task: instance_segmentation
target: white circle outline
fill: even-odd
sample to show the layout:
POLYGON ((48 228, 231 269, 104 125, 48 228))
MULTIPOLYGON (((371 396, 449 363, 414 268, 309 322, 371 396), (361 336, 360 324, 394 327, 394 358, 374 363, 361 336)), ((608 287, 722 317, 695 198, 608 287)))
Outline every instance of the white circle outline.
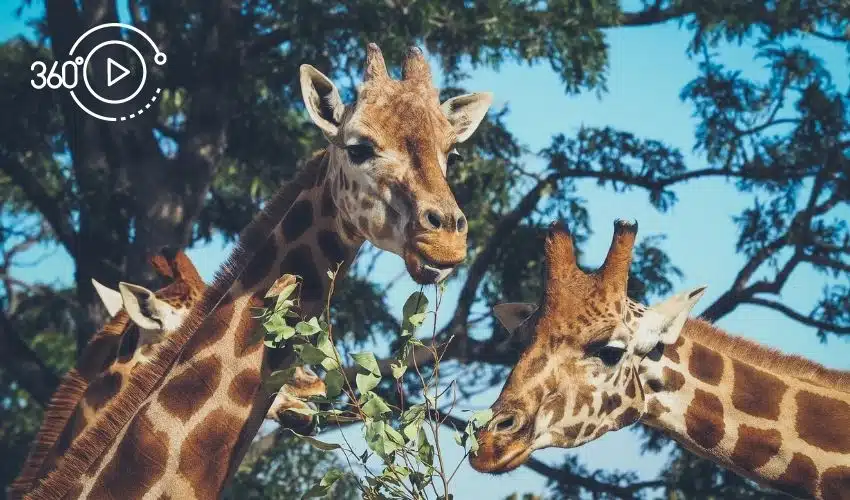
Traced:
POLYGON ((158 65, 162 66, 161 65, 165 64, 167 60, 167 55, 163 52, 158 52, 158 53, 154 55, 154 62, 158 65))
POLYGON ((79 66, 80 65, 82 65, 84 61, 83 57, 79 56, 78 56, 74 59, 74 63, 79 66))
POLYGON ((110 40, 101 43, 93 48, 87 55, 83 64, 82 70, 84 77, 84 83, 88 91, 97 99, 102 102, 109 104, 121 104, 129 101, 136 97, 143 88, 146 81, 147 71, 145 62, 139 50, 129 43, 122 40, 110 40), (113 44, 125 46, 130 48, 140 60, 142 65, 142 78, 140 84, 132 94, 125 98, 116 100, 104 98, 93 90, 88 80, 87 69, 88 65, 93 54, 98 50, 104 46, 113 44))

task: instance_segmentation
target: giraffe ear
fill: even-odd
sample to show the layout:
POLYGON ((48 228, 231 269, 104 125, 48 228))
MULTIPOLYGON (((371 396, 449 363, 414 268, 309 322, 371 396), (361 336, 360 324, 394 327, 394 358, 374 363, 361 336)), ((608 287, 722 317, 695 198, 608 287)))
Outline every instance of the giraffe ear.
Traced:
POLYGON ((487 112, 492 102, 493 94, 488 92, 482 92, 462 95, 448 99, 441 106, 444 113, 455 130, 457 143, 461 143, 467 140, 477 128, 487 112))
POLYGON ((707 287, 702 286, 677 294, 660 303, 652 306, 643 315, 638 326, 636 352, 643 353, 649 352, 658 342, 668 345, 676 342, 687 319, 693 307, 703 295, 707 287))
POLYGON ((537 304, 525 303, 504 303, 493 306, 493 310, 494 314, 501 324, 507 329, 509 333, 514 333, 518 327, 532 315, 538 308, 537 304))
POLYGON ((159 301, 151 291, 144 287, 123 282, 119 283, 119 290, 123 300, 123 304, 131 320, 140 327, 147 330, 163 330, 163 319, 160 314, 159 301))
POLYGON ((96 292, 103 303, 110 317, 114 317, 122 307, 122 298, 120 293, 103 285, 94 279, 91 280, 96 292))
POLYGON ((302 97, 311 120, 331 139, 337 136, 345 107, 337 89, 330 79, 311 65, 303 64, 300 68, 300 82, 302 97))

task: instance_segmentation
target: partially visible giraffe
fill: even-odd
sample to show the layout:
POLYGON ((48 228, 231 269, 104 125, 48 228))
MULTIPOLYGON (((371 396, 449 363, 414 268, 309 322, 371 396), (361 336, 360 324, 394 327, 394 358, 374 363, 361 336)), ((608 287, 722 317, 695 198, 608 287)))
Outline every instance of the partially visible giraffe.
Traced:
MULTIPOLYGON (((150 342, 140 343, 140 328, 135 328, 127 311, 122 310, 122 299, 120 294, 92 280, 94 287, 111 317, 101 329, 94 334, 78 358, 74 367, 65 374, 45 410, 41 427, 19 475, 9 488, 10 497, 16 498, 31 489, 37 480, 56 467, 58 459, 70 445, 76 435, 80 433, 97 410, 103 407, 110 396, 115 394, 124 374, 129 373, 129 364, 136 362, 153 348, 150 342)), ((185 317, 191 307, 201 296, 206 286, 192 263, 182 252, 165 249, 150 258, 150 263, 158 276, 168 283, 152 295, 151 302, 156 312, 168 308, 170 317, 185 317)))
POLYGON ((216 498, 226 486, 270 407, 270 392, 262 382, 264 374, 293 364, 292 348, 267 350, 255 332, 258 327, 251 308, 260 306, 266 289, 283 273, 301 276, 299 313, 308 317, 321 313, 331 283, 325 272, 342 264, 336 278, 341 280, 365 240, 402 257, 412 278, 421 284, 440 282, 465 258, 467 223, 446 182, 446 169, 461 160, 454 146, 470 137, 485 115, 492 99, 489 94, 466 94, 440 103, 424 54, 412 47, 403 59, 401 80, 391 79, 378 46, 369 43, 364 78, 354 103, 345 106, 333 82, 310 65, 301 66, 301 87, 308 114, 330 143, 305 163, 292 181, 284 185, 240 236, 239 245, 182 326, 164 340, 155 358, 134 373, 130 384, 109 403, 104 416, 77 438, 59 466, 27 498, 100 497, 117 494, 127 498, 216 498))
MULTIPOLYGON (((15 498, 29 490, 33 483, 56 467, 63 453, 83 430, 96 419, 96 415, 129 379, 133 370, 152 356, 159 342, 180 325, 207 287, 189 259, 182 251, 165 250, 151 258, 151 265, 159 276, 170 282, 156 293, 138 285, 119 283, 119 291, 109 288, 92 279, 93 286, 111 318, 90 341, 79 358, 77 364, 64 378, 46 409, 42 427, 19 477, 10 488, 10 495, 15 498)), ((306 398, 325 394, 324 382, 307 367, 297 367, 291 381, 281 387, 266 417, 277 421, 281 426, 303 434, 312 433, 315 421, 305 413, 288 411, 294 409, 316 409, 306 398)))
POLYGON ((850 372, 831 370, 800 357, 786 355, 725 332, 701 320, 688 319, 689 312, 705 291, 704 285, 647 308, 627 298, 626 289, 637 225, 617 220, 611 247, 600 270, 587 274, 577 266, 571 235, 565 227, 553 227, 545 243, 546 269, 545 293, 539 308, 533 304, 505 304, 494 310, 507 329, 532 337, 531 345, 524 351, 493 407, 494 416, 479 436, 480 449, 470 462, 478 472, 503 472, 517 467, 526 461, 533 450, 549 447, 571 448, 638 421, 665 432, 688 449, 761 484, 794 496, 833 499, 850 499, 850 372))

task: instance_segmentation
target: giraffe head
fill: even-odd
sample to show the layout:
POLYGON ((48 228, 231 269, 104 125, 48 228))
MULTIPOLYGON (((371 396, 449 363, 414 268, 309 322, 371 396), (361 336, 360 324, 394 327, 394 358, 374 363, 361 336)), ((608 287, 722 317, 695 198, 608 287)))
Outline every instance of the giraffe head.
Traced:
POLYGON ((473 467, 480 472, 504 472, 522 465, 534 450, 553 446, 565 448, 574 447, 636 422, 647 410, 642 371, 647 363, 658 362, 664 345, 675 343, 691 309, 704 293, 705 286, 680 294, 647 309, 627 298, 626 289, 637 225, 618 220, 615 224, 613 240, 604 263, 596 272, 586 273, 577 266, 571 234, 563 225, 553 225, 545 244, 546 271, 544 295, 541 304, 503 304, 495 307, 495 314, 508 330, 530 336, 531 342, 512 371, 496 403, 492 406, 493 418, 478 435, 480 449, 470 460, 473 467))
POLYGON ((310 65, 302 65, 300 72, 301 89, 308 113, 330 142, 331 171, 327 175, 333 186, 327 193, 341 210, 343 232, 368 240, 380 248, 402 256, 410 275, 419 283, 432 283, 442 280, 466 257, 467 222, 446 182, 446 172, 462 160, 454 147, 469 138, 486 114, 492 99, 490 93, 473 93, 452 98, 440 104, 438 90, 433 86, 429 66, 421 50, 414 47, 409 49, 403 61, 401 80, 394 80, 389 75, 380 49, 374 44, 368 44, 364 80, 357 90, 356 101, 346 105, 331 80, 310 65))
POLYGON ((121 282, 118 291, 110 289, 93 279, 92 283, 110 315, 114 316, 123 307, 131 320, 140 330, 139 343, 143 345, 154 343, 163 336, 176 330, 187 316, 193 304, 199 300, 207 287, 193 264, 183 252, 165 249, 160 253, 151 258, 151 264, 156 272, 169 282, 165 287, 154 292, 142 286, 121 282))
POLYGON ((306 365, 295 369, 292 378, 281 387, 267 413, 266 418, 277 421, 282 427, 290 429, 302 435, 313 434, 316 429, 316 421, 311 415, 318 407, 307 399, 314 396, 326 396, 326 387, 323 380, 318 376, 306 365))

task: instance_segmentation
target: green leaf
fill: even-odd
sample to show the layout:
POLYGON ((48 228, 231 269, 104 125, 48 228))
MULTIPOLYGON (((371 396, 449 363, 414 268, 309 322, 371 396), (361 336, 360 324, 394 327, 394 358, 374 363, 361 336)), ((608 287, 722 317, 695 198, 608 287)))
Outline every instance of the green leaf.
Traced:
POLYGON ((392 376, 397 380, 403 376, 407 369, 407 365, 400 362, 395 362, 395 361, 390 364, 390 367, 392 372, 392 376))
POLYGON ((344 475, 344 472, 337 469, 331 469, 325 473, 324 477, 317 483, 312 486, 302 497, 302 499, 307 498, 318 498, 325 497, 329 492, 334 483, 344 475))
POLYGON ((369 352, 352 353, 351 355, 356 364, 360 366, 372 374, 380 377, 380 369, 377 363, 377 361, 373 353, 369 352))
POLYGON ((424 430, 425 429, 419 428, 418 440, 417 455, 421 462, 429 466, 433 464, 434 456, 434 449, 428 440, 424 430))
POLYGON ((291 367, 283 370, 275 371, 268 375, 264 381, 264 385, 269 391, 277 392, 283 385, 292 380, 296 367, 291 367))
POLYGON ((457 431, 455 431, 453 435, 455 441, 459 446, 463 446, 463 436, 457 431))
POLYGON ((326 273, 329 278, 329 279, 333 280, 335 276, 333 272, 330 270, 329 269, 326 273))
POLYGON ((358 390, 361 394, 365 394, 373 389, 378 385, 381 380, 380 376, 373 375, 372 373, 358 373, 356 376, 356 385, 358 390))
POLYGON ((299 346, 295 346, 295 348, 298 353, 300 359, 307 364, 319 364, 327 357, 325 353, 310 344, 303 344, 299 346))
POLYGON ((317 318, 313 317, 307 322, 301 321, 296 324, 295 329, 300 335, 309 336, 318 333, 321 329, 318 324, 317 318))
POLYGON ((411 294, 407 299, 403 307, 403 317, 408 318, 414 314, 423 313, 426 311, 430 300, 422 292, 416 291, 411 294))
POLYGON ((418 314, 411 315, 408 319, 408 321, 414 328, 418 328, 423 323, 427 316, 427 313, 416 313, 418 314))
POLYGON ((427 297, 422 293, 417 291, 411 294, 406 301, 403 307, 403 318, 402 323, 403 337, 406 330, 412 334, 424 320, 425 315, 429 302, 427 297))
POLYGON ((490 409, 485 409, 474 412, 471 417, 471 422, 473 422, 475 429, 480 428, 487 424, 491 420, 493 416, 493 411, 490 409))
POLYGON ((306 436, 299 434, 295 432, 290 429, 286 429, 299 439, 309 444, 315 448, 324 451, 330 451, 341 448, 340 445, 332 443, 327 443, 310 436, 306 436))
POLYGON ((381 397, 374 393, 370 392, 366 403, 361 406, 361 411, 367 416, 374 419, 380 418, 383 414, 391 412, 390 408, 381 397))
POLYGON ((322 366, 329 372, 340 368, 336 358, 338 354, 335 349, 326 332, 322 331, 317 337, 316 347, 328 357, 322 361, 322 366))

